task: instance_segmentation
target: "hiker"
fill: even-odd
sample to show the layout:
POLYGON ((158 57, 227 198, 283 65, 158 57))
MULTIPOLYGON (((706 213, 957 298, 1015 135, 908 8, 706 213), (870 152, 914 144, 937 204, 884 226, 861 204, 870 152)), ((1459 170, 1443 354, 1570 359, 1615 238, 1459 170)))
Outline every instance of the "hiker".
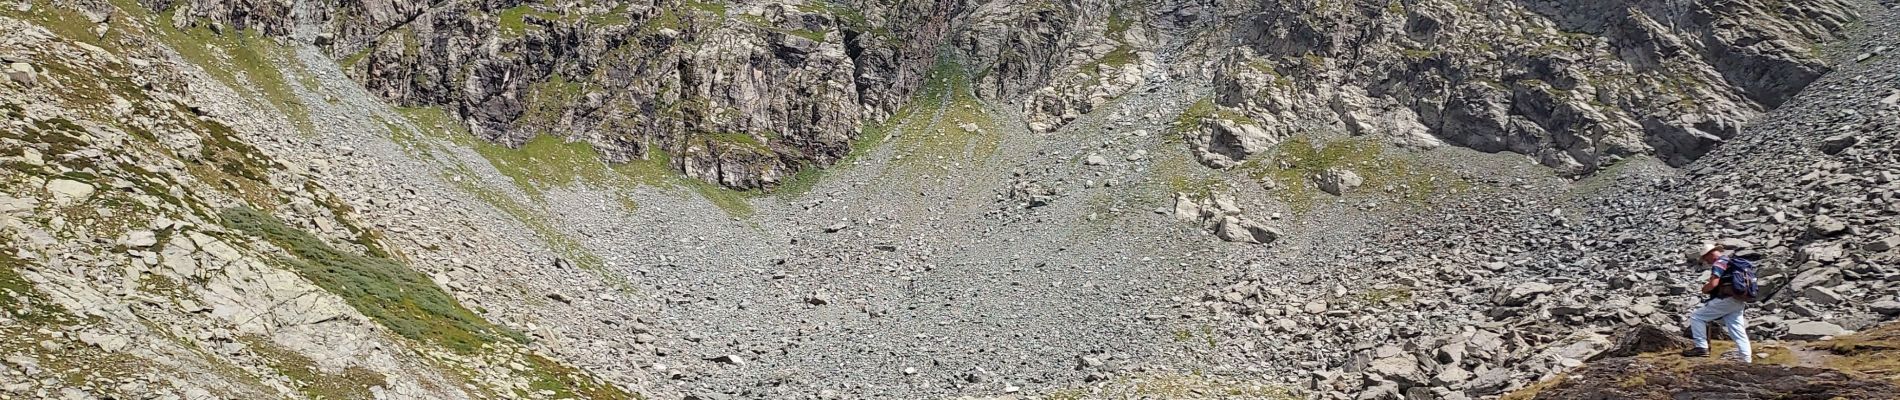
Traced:
POLYGON ((1748 302, 1753 301, 1756 294, 1754 267, 1752 261, 1727 255, 1722 248, 1713 244, 1702 244, 1690 249, 1689 257, 1700 265, 1709 265, 1711 274, 1701 289, 1702 293, 1709 296, 1700 307, 1689 314, 1689 321, 1695 347, 1683 352, 1684 357, 1705 357, 1709 355, 1709 345, 1707 327, 1710 322, 1720 322, 1726 333, 1736 344, 1737 350, 1733 353, 1744 363, 1752 362, 1752 349, 1747 335, 1744 311, 1748 302))

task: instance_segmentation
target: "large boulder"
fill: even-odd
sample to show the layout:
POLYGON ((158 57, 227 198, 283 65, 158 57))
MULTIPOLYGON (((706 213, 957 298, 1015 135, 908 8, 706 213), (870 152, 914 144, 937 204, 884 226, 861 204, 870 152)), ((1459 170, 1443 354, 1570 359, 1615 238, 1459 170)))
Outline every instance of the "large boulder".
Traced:
POLYGON ((74 204, 85 201, 95 192, 95 188, 88 184, 76 181, 64 179, 54 179, 47 182, 45 186, 46 190, 51 193, 54 203, 62 206, 74 204))
POLYGON ((1216 232, 1217 236, 1226 241, 1233 242, 1260 244, 1270 243, 1278 239, 1281 233, 1277 230, 1240 217, 1228 216, 1223 218, 1216 232))
POLYGON ((1336 196, 1342 195, 1364 184, 1364 179, 1353 171, 1344 168, 1334 167, 1325 170, 1312 177, 1313 182, 1323 191, 1336 196))

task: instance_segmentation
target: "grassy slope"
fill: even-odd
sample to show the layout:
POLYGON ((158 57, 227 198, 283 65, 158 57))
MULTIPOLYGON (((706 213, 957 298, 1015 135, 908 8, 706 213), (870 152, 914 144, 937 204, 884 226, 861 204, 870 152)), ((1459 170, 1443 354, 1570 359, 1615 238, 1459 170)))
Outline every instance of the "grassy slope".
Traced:
MULTIPOLYGON (((119 98, 136 101, 135 113, 193 115, 183 105, 152 100, 143 87, 131 83, 126 65, 43 62, 34 65, 64 84, 49 88, 66 108, 129 132, 136 140, 108 150, 135 159, 152 156, 180 158, 189 180, 219 183, 209 186, 239 199, 245 206, 218 211, 202 203, 200 196, 177 192, 180 185, 169 176, 146 171, 133 164, 91 165, 82 160, 60 160, 68 178, 94 183, 103 176, 125 177, 133 183, 129 191, 102 191, 93 202, 109 206, 126 194, 139 192, 231 226, 287 250, 291 256, 276 261, 338 296, 376 322, 421 345, 436 346, 458 353, 521 360, 528 367, 517 371, 537 391, 551 391, 559 397, 618 399, 636 397, 570 366, 519 350, 523 336, 495 326, 468 311, 423 275, 409 268, 375 242, 375 234, 346 223, 345 228, 359 232, 361 250, 339 248, 269 215, 284 199, 267 181, 276 162, 244 141, 240 134, 214 120, 186 117, 186 128, 204 138, 200 153, 186 157, 163 150, 152 133, 114 122, 102 111, 119 98)), ((156 39, 256 104, 282 112, 301 125, 308 124, 290 83, 304 76, 282 46, 244 31, 217 35, 201 29, 176 30, 162 24, 147 24, 159 16, 130 2, 114 1, 121 8, 105 38, 89 33, 89 23, 76 13, 39 2, 28 15, 7 7, 0 14, 38 24, 69 40, 87 43, 111 53, 126 53, 121 41, 131 34, 156 39)), ((346 370, 327 375, 310 369, 306 358, 269 346, 248 346, 308 397, 355 398, 384 378, 362 370, 346 370)), ((66 325, 71 319, 43 299, 17 271, 26 264, 9 255, 0 260, 0 301, 20 320, 66 325)), ((52 143, 53 154, 67 153, 84 142, 65 139, 86 136, 74 122, 55 118, 38 121, 25 131, 5 133, 31 143, 52 143)), ((71 214, 70 220, 126 222, 145 219, 134 209, 116 210, 115 216, 71 214)), ((162 295, 177 295, 184 283, 150 279, 141 288, 162 295)), ((111 224, 90 224, 95 236, 112 237, 111 224)), ((257 377, 235 370, 231 379, 254 381, 257 377)), ((72 374, 103 376, 74 364, 72 374)), ((18 118, 19 108, 7 104, 8 119, 18 118)), ((57 371, 65 365, 48 361, 42 365, 57 371)), ((346 216, 349 210, 324 203, 346 216)))

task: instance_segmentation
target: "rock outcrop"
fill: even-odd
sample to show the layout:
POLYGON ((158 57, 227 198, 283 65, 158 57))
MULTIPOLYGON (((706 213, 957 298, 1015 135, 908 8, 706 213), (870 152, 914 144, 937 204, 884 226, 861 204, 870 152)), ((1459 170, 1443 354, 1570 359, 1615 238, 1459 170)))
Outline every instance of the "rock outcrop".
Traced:
POLYGON ((1397 144, 1422 148, 1446 144, 1490 152, 1515 152, 1569 174, 1585 174, 1633 155, 1652 155, 1678 167, 1697 159, 1766 109, 1778 106, 1831 68, 1812 50, 1838 36, 1857 17, 1855 8, 1839 0, 1788 2, 1757 1, 1688 4, 1611 1, 1562 2, 1496 1, 1479 4, 1444 2, 1266 2, 1232 32, 1240 45, 1221 60, 1219 70, 1211 76, 1217 88, 1213 101, 1224 113, 1192 116, 1189 136, 1206 165, 1226 168, 1259 151, 1243 143, 1230 125, 1263 131, 1272 139, 1321 128, 1380 137, 1397 144))

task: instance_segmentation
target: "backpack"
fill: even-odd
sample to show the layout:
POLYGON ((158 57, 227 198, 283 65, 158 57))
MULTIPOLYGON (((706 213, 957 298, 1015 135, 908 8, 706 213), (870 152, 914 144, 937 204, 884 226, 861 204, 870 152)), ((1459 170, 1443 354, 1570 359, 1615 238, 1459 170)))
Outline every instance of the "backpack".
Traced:
POLYGON ((1726 297, 1733 297, 1746 302, 1753 302, 1757 297, 1759 291, 1756 266, 1752 261, 1738 257, 1725 257, 1727 261, 1727 266, 1721 279, 1721 285, 1717 290, 1726 297))

